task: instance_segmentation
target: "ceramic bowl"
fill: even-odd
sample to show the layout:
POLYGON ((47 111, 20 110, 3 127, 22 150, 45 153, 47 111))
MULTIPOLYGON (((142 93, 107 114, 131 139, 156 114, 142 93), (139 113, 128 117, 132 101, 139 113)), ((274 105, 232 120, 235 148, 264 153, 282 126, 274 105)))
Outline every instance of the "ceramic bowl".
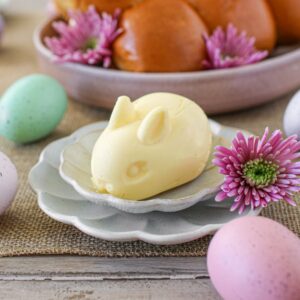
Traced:
POLYGON ((286 94, 300 86, 300 48, 296 47, 277 49, 278 56, 266 60, 257 64, 233 69, 209 71, 176 73, 136 73, 110 69, 110 70, 70 63, 58 64, 53 62, 53 56, 43 43, 44 37, 54 35, 50 21, 37 28, 34 34, 34 43, 37 51, 39 63, 43 71, 56 78, 65 86, 69 95, 76 100, 87 104, 112 109, 118 96, 127 95, 132 99, 136 99, 148 93, 157 92, 171 92, 183 95, 195 101, 204 109, 207 114, 214 114, 228 112, 250 107, 271 101, 286 94))
POLYGON ((219 203, 215 202, 213 198, 199 203, 187 209, 172 213, 156 212, 151 212, 143 214, 133 214, 123 212, 115 208, 93 203, 83 198, 67 183, 62 179, 58 171, 60 163, 59 157, 62 150, 68 145, 74 142, 78 136, 88 129, 93 130, 94 124, 89 127, 84 127, 74 135, 66 138, 55 141, 47 146, 42 153, 38 162, 32 169, 29 174, 29 182, 38 195, 38 203, 40 208, 50 217, 57 221, 72 225, 88 235, 107 240, 120 242, 136 240, 141 240, 152 244, 165 245, 178 244, 194 240, 209 234, 213 234, 217 230, 221 228, 223 224, 240 217, 258 215, 262 209, 253 210, 247 208, 241 216, 236 212, 229 212, 233 199, 228 199, 227 201, 219 203))
MULTIPOLYGON (((173 212, 185 209, 201 201, 204 201, 213 196, 218 190, 223 181, 223 175, 219 174, 217 167, 213 166, 210 157, 209 163, 204 172, 196 179, 186 184, 165 192, 146 200, 140 201, 129 200, 116 197, 109 194, 102 194, 96 192, 91 180, 90 162, 94 145, 107 123, 102 122, 94 125, 96 126, 85 131, 85 134, 80 134, 77 139, 63 150, 61 155, 60 172, 61 177, 71 186, 84 198, 98 204, 105 204, 126 212, 135 213, 145 213, 153 211, 173 212)), ((210 121, 212 131, 214 135, 214 144, 229 145, 232 139, 236 134, 236 130, 222 126, 214 121, 210 121)))

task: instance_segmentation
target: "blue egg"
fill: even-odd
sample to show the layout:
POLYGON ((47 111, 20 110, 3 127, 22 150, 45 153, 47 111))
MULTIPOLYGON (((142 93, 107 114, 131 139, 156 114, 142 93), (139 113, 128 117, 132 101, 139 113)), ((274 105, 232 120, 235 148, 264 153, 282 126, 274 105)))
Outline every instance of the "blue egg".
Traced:
POLYGON ((40 74, 35 74, 22 78, 9 87, 0 100, 0 134, 10 140, 20 144, 30 143, 36 141, 49 135, 58 125, 61 121, 67 109, 67 95, 62 85, 52 77, 40 74))

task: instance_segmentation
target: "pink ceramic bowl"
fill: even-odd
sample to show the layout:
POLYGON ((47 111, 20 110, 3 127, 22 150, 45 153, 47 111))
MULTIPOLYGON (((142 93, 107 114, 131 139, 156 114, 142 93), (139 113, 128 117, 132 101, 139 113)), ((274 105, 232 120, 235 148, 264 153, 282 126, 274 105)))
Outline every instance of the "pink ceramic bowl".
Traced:
POLYGON ((233 69, 195 72, 175 73, 136 73, 117 70, 110 70, 70 63, 58 64, 53 62, 53 56, 43 43, 44 37, 54 34, 49 21, 37 28, 34 34, 34 43, 37 51, 40 64, 43 71, 59 80, 65 87, 69 95, 76 100, 90 105, 107 108, 112 108, 118 96, 127 95, 133 99, 152 92, 171 92, 181 94, 196 101, 204 109, 207 114, 215 114, 233 111, 247 108, 271 101, 286 94, 291 91, 300 87, 300 46, 277 50, 276 56, 254 65, 247 66, 233 69))

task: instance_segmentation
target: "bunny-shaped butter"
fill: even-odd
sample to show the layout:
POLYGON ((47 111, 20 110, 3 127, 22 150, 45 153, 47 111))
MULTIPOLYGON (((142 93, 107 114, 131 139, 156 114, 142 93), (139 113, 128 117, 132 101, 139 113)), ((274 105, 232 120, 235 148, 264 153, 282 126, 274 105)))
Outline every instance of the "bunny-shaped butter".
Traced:
POLYGON ((155 93, 144 96, 132 103, 126 95, 119 98, 112 113, 108 126, 98 139, 93 149, 91 165, 92 179, 97 191, 101 193, 109 193, 120 198, 135 200, 142 200, 188 182, 199 176, 205 167, 211 150, 212 140, 212 135, 207 117, 201 108, 190 100, 181 96, 169 93, 155 93))

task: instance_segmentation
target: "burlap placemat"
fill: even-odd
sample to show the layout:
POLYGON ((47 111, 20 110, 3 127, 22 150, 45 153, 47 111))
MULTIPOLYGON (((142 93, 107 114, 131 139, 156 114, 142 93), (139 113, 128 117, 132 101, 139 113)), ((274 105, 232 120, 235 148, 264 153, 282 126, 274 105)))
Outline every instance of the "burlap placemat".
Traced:
MULTIPOLYGON (((47 139, 35 144, 24 146, 16 146, 0 137, 0 150, 6 153, 16 164, 20 178, 20 185, 18 194, 11 208, 0 219, 0 256, 9 256, 43 254, 70 254, 115 257, 127 257, 134 256, 138 257, 155 256, 200 256, 205 255, 210 237, 206 237, 186 244, 171 246, 155 246, 142 242, 130 242, 124 243, 108 242, 85 235, 73 227, 55 221, 48 217, 38 208, 36 196, 29 186, 27 180, 28 172, 38 159, 40 152, 48 143, 71 133, 78 128, 89 123, 107 119, 110 113, 104 111, 92 109, 70 101, 67 115, 57 130, 47 139)), ((23 75, 38 71, 35 61, 35 55, 31 39, 33 28, 41 21, 42 16, 26 16, 10 17, 8 21, 5 41, 3 47, 0 51, 0 94, 16 79, 23 75)), ((224 124, 244 128, 259 135, 267 124, 272 129, 281 128, 282 114, 286 105, 288 96, 271 104, 243 112, 219 116, 214 119, 224 124)), ((264 215, 283 223, 300 236, 300 206, 292 208, 282 203, 278 203, 269 207, 263 211, 264 215)))

